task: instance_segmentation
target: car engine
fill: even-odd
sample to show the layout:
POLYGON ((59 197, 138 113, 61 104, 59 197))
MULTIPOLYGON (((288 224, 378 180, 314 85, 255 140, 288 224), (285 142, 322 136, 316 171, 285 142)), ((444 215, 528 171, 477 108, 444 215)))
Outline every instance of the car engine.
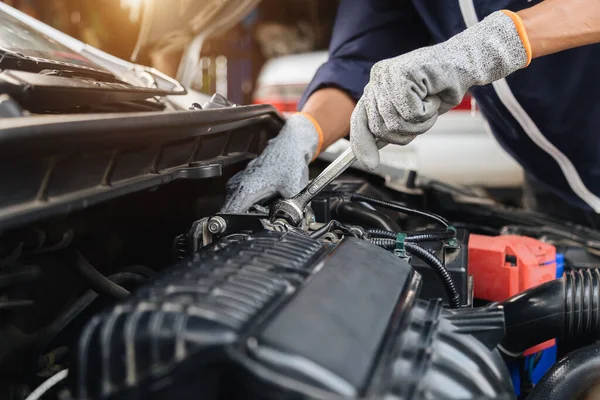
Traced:
MULTIPOLYGON (((2 148, 5 163, 28 165, 31 179, 13 183, 14 197, 0 201, 1 236, 0 301, 0 397, 8 399, 362 399, 586 399, 600 375, 597 338, 600 333, 600 232, 501 204, 475 190, 434 182, 408 172, 402 182, 355 170, 345 172, 312 200, 298 227, 268 217, 274 198, 256 205, 246 214, 219 213, 227 180, 263 149, 268 138, 276 134, 282 122, 270 107, 252 106, 183 112, 149 121, 147 116, 117 116, 119 122, 74 118, 60 127, 45 125, 58 137, 71 127, 88 151, 57 159, 57 146, 30 145, 35 157, 21 158, 15 141, 2 148), (97 181, 78 175, 84 165, 100 165, 106 153, 112 169, 95 168, 97 181), (44 184, 45 196, 27 186, 37 175, 44 184), (54 158, 51 176, 40 160, 54 158), (123 135, 105 131, 108 125, 123 127, 123 135), (126 162, 115 161, 115 154, 134 155, 126 162), (123 136, 136 128, 148 137, 123 136), (55 174, 72 177, 54 181, 55 174), (173 125, 181 132, 173 137, 173 125)), ((317 175, 327 165, 316 161, 310 175, 317 175)))

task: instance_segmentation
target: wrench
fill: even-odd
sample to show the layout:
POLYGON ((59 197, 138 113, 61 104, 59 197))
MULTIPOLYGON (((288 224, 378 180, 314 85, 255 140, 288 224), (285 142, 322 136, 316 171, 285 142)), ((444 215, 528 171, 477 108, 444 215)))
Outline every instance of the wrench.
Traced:
POLYGON ((324 170, 301 191, 292 198, 279 200, 275 202, 270 211, 270 220, 273 222, 278 219, 282 219, 294 226, 300 226, 304 215, 304 210, 307 205, 318 193, 335 179, 355 162, 356 158, 350 147, 339 156, 324 170))

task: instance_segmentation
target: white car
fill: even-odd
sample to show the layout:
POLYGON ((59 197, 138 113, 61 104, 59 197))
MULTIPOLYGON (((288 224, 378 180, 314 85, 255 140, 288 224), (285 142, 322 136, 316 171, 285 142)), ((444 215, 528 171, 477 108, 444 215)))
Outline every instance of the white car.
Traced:
MULTIPOLYGON (((420 175, 449 183, 490 188, 519 188, 523 182, 523 171, 519 164, 500 146, 493 136, 485 120, 473 101, 467 96, 457 108, 440 117, 432 129, 406 146, 388 146, 381 151, 382 168, 388 170, 416 170, 420 175)), ((259 76, 254 97, 254 103, 271 103, 284 114, 295 111, 298 102, 305 88, 321 65, 327 60, 328 55, 327 51, 321 51, 274 58, 264 65, 259 76)), ((330 160, 347 148, 349 144, 348 140, 342 139, 331 146, 323 153, 322 158, 330 160)))

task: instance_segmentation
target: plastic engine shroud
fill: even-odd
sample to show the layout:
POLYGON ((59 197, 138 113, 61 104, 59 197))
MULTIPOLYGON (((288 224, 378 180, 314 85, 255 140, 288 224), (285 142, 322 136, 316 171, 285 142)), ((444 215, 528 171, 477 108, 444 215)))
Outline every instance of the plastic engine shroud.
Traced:
POLYGON ((427 302, 417 299, 422 279, 408 264, 387 251, 355 238, 346 238, 336 245, 327 245, 303 235, 290 232, 263 232, 253 235, 235 235, 199 252, 169 269, 126 301, 93 318, 81 336, 71 379, 77 399, 190 398, 217 399, 380 398, 419 399, 423 398, 454 399, 514 398, 508 373, 497 351, 476 339, 460 320, 460 315, 443 318, 441 300, 427 302))

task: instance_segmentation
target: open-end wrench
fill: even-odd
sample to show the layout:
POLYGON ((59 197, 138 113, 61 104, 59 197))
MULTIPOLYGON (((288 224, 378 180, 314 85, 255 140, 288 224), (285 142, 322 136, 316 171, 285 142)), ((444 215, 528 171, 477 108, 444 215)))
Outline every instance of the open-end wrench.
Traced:
POLYGON ((295 196, 291 198, 276 201, 271 208, 270 213, 270 220, 273 222, 278 219, 282 219, 294 226, 300 226, 304 215, 304 210, 307 205, 318 193, 335 179, 355 162, 356 158, 350 147, 339 156, 324 170, 301 191, 295 196))

